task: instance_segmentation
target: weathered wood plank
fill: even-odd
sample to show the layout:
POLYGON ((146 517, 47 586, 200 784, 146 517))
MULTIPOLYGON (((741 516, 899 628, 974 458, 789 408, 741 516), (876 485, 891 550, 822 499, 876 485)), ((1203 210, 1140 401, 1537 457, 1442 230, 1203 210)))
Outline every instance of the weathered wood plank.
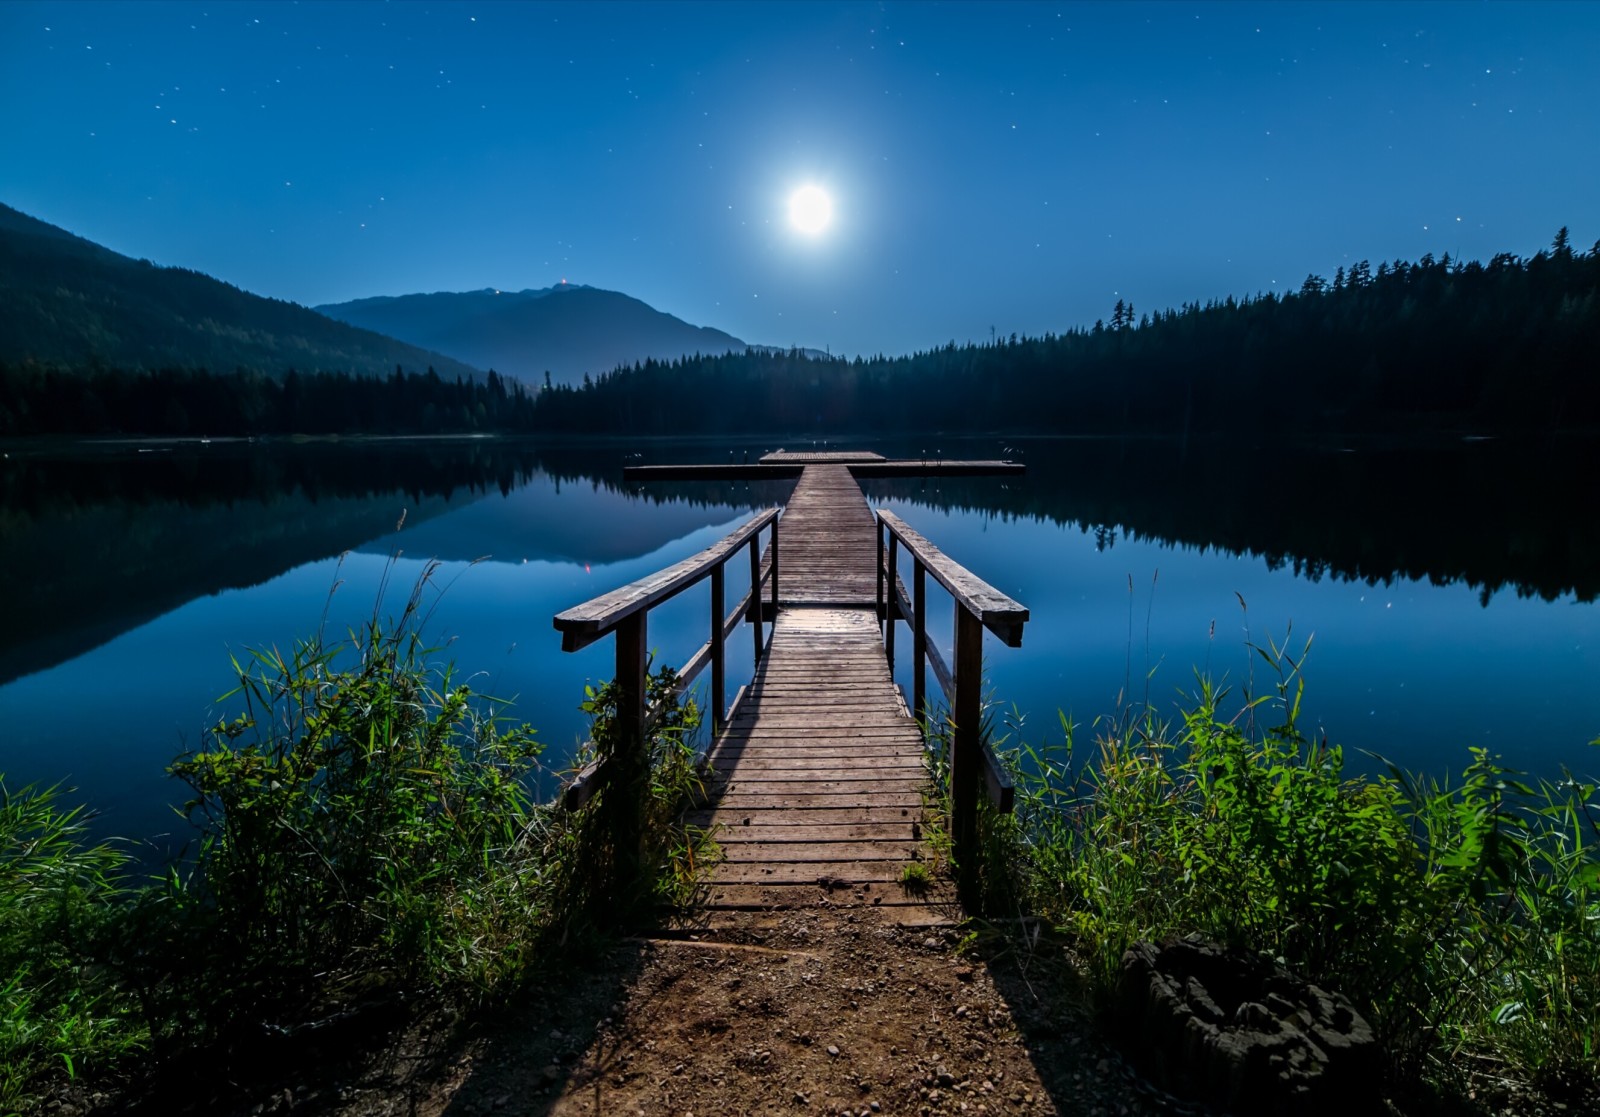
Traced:
POLYGON ((739 810, 725 807, 700 809, 689 813, 686 818, 690 825, 706 828, 721 825, 729 829, 746 827, 783 826, 810 829, 818 827, 873 824, 896 825, 909 825, 920 822, 921 814, 920 806, 870 806, 857 804, 825 809, 811 809, 800 815, 776 808, 739 810))
POLYGON ((910 857, 897 861, 870 860, 852 861, 819 861, 768 863, 724 862, 718 866, 715 885, 790 883, 797 884, 821 884, 826 881, 848 885, 862 883, 882 884, 899 883, 905 865, 913 861, 910 857))
POLYGON ((727 863, 799 864, 817 862, 905 861, 921 859, 924 855, 921 844, 908 834, 897 840, 862 841, 756 842, 729 843, 722 848, 727 863))

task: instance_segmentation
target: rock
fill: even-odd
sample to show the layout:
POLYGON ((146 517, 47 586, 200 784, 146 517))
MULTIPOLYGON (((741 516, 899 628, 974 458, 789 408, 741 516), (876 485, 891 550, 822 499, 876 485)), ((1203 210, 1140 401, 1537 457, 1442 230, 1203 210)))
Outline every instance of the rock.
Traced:
POLYGON ((828 1055, 836 1057, 841 1053, 838 1047, 834 1045, 829 1045, 826 1049, 828 1055))
POLYGON ((546 1083, 555 1083, 561 1076, 561 1070, 556 1064, 549 1064, 542 1068, 541 1074, 546 1083))
POLYGON ((1143 1069, 1163 1088, 1248 1115, 1289 1113, 1301 1117, 1359 1111, 1373 1104, 1379 1054, 1371 1027, 1345 998, 1306 982, 1263 959, 1226 950, 1195 935, 1161 944, 1137 943, 1124 954, 1113 1019, 1121 1040, 1143 1069))

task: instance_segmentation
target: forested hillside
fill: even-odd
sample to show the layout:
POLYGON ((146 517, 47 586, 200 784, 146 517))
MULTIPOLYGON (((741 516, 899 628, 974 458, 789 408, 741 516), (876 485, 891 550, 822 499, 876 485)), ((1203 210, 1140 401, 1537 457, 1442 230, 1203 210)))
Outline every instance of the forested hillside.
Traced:
POLYGON ((225 372, 197 357, 151 374, 120 367, 0 362, 0 435, 59 433, 231 434, 484 431, 625 434, 974 431, 1104 434, 1271 434, 1440 430, 1495 432, 1600 429, 1600 247, 1575 253, 1563 228, 1550 248, 1527 259, 1504 253, 1485 263, 1432 259, 1358 264, 1281 296, 1268 293, 1145 313, 1119 301, 1107 322, 1036 338, 1014 336, 984 345, 950 345, 904 357, 840 359, 766 351, 637 363, 572 385, 526 390, 516 380, 395 372, 380 378, 225 372))
POLYGON ((360 376, 387 375, 398 366, 419 373, 431 367, 448 379, 477 376, 478 370, 456 360, 324 316, 297 304, 257 296, 198 272, 131 259, 0 204, 0 363, 52 366, 69 374, 107 368, 142 371, 164 368, 205 369, 217 374, 242 370, 280 378, 293 368, 301 373, 336 371, 360 376))

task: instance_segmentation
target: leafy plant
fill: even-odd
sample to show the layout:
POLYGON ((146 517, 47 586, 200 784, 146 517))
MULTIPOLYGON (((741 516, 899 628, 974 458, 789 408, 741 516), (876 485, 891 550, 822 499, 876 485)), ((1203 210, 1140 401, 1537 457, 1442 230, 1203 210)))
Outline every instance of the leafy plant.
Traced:
POLYGON ((1134 941, 1199 931, 1238 948, 1265 953, 1314 980, 1338 988, 1363 1005, 1384 1039, 1397 1074, 1449 1081, 1464 1057, 1588 1105, 1600 1091, 1600 887, 1596 787, 1569 777, 1532 785, 1477 748, 1460 784, 1417 781, 1394 769, 1387 779, 1347 779, 1341 749, 1299 729, 1305 654, 1270 641, 1255 649, 1271 671, 1271 693, 1238 700, 1203 676, 1176 723, 1160 722, 1148 707, 1097 723, 1096 751, 1082 763, 1074 753, 1075 728, 1063 719, 1063 741, 1052 748, 1021 747, 1009 754, 1018 789, 1015 817, 989 830, 988 874, 1011 873, 1026 905, 1070 934, 1102 992, 1113 988, 1125 948, 1134 941))
POLYGON ((176 898, 205 935, 204 979, 215 1023, 248 1012, 294 1011, 378 985, 425 982, 488 990, 522 971, 544 922, 541 852, 532 838, 538 813, 526 783, 540 748, 530 727, 505 725, 494 713, 495 700, 475 696, 447 667, 436 666, 419 630, 423 589, 437 567, 428 565, 393 625, 373 619, 340 642, 302 641, 287 656, 275 649, 253 652, 235 667, 243 713, 211 728, 209 747, 180 759, 170 770, 195 791, 185 811, 202 829, 197 873, 176 898))

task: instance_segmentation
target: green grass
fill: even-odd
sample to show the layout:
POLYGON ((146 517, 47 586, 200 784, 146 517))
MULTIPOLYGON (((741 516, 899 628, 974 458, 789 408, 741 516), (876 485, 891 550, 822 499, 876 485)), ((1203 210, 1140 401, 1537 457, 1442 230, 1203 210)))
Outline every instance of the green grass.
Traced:
POLYGON ((148 1036, 129 992, 91 962, 114 933, 125 896, 116 881, 128 858, 114 846, 85 842, 83 809, 62 807, 58 788, 9 790, 0 777, 0 1112, 12 1112, 30 1103, 37 1083, 96 1071, 146 1047, 148 1036))
MULTIPOLYGON (((626 788, 606 787, 576 813, 533 800, 530 789, 540 747, 531 728, 505 718, 505 703, 472 692, 421 636, 429 565, 393 621, 372 620, 335 641, 316 634, 285 653, 261 649, 234 663, 239 686, 224 698, 237 712, 212 726, 201 748, 176 760, 170 770, 192 793, 183 810, 197 828, 196 854, 152 884, 125 883, 128 860, 114 844, 86 841, 81 810, 62 810, 55 791, 0 792, 0 1113, 26 1108, 65 1077, 111 1070, 138 1053, 157 1062, 203 1046, 220 1053, 389 999, 440 996, 469 1006, 503 998, 572 948, 651 916, 661 902, 686 904, 699 886, 698 868, 716 852, 707 835, 681 824, 682 807, 697 785, 691 741, 700 721, 696 705, 673 698, 671 672, 649 676, 650 692, 663 711, 645 749, 637 880, 619 881, 612 817, 626 788)), ((605 751, 614 736, 615 690, 607 683, 585 697, 596 747, 605 751)))
POLYGON ((1489 1081, 1512 1081, 1579 1107, 1600 1098, 1600 803, 1595 784, 1570 777, 1531 781, 1472 748, 1458 780, 1420 780, 1394 770, 1382 778, 1349 777, 1341 748, 1301 731, 1304 656, 1270 643, 1259 651, 1273 671, 1271 693, 1246 701, 1201 677, 1178 718, 1163 722, 1149 708, 1098 722, 1089 755, 1080 755, 1075 727, 1062 720, 1063 739, 1051 748, 1018 747, 1002 753, 1017 779, 1017 811, 981 818, 984 908, 989 914, 1042 916, 1068 938, 1101 996, 1113 990, 1122 953, 1132 942, 1200 931, 1222 943, 1272 956, 1310 979, 1335 987, 1364 1007, 1384 1043, 1394 1084, 1463 1098, 1489 1081))

